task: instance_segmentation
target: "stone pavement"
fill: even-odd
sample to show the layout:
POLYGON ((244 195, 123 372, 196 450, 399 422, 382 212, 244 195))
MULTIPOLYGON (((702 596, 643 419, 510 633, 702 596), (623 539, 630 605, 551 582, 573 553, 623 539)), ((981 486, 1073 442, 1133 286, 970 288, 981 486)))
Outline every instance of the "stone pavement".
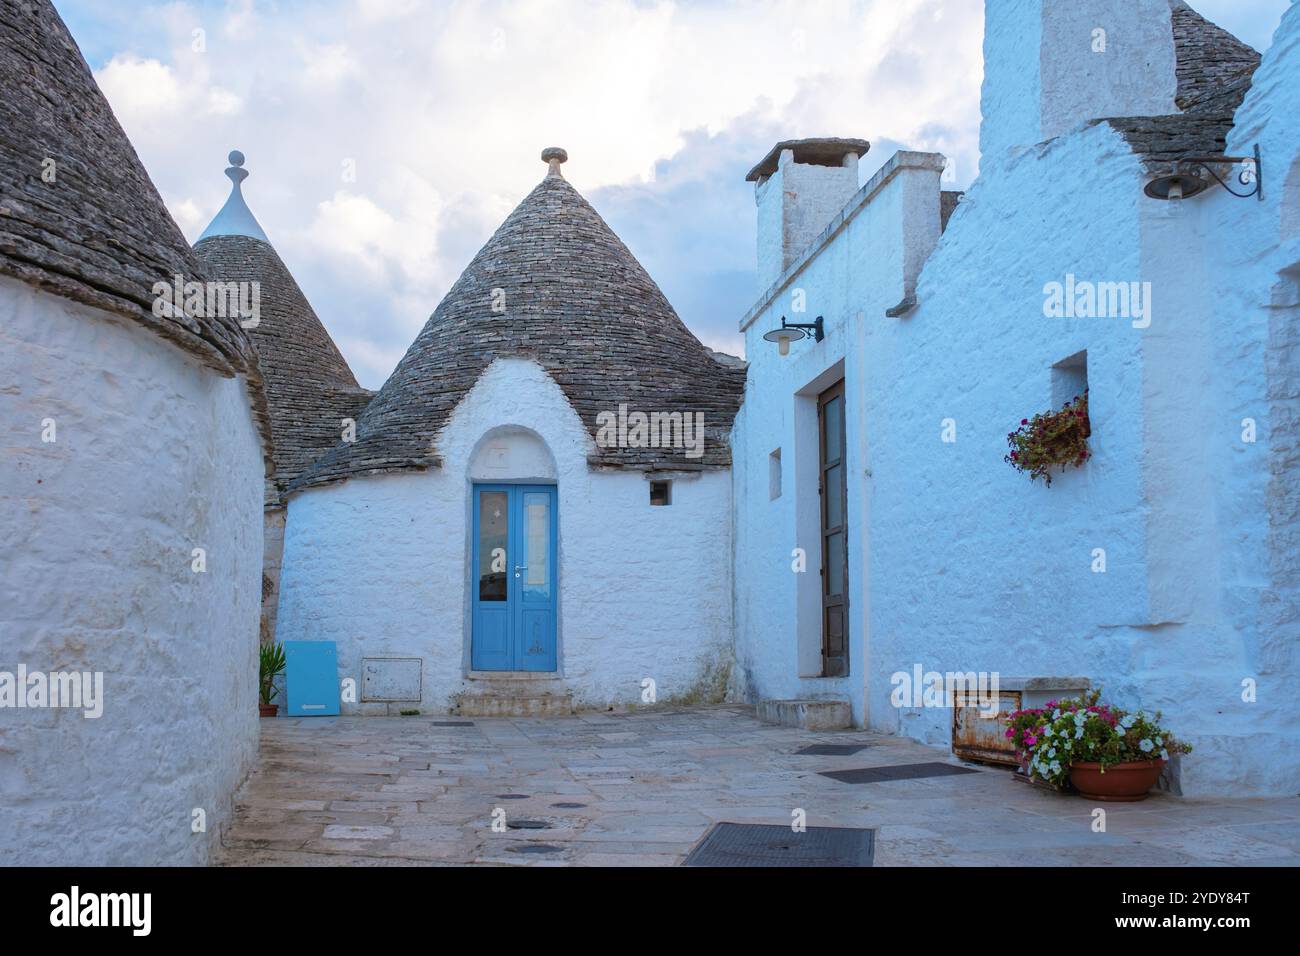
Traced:
POLYGON ((543 719, 475 718, 470 725, 447 726, 448 717, 263 719, 260 763, 239 795, 236 819, 223 836, 218 862, 225 865, 678 865, 716 821, 790 824, 795 808, 804 809, 808 826, 870 827, 877 830, 875 865, 1300 865, 1300 799, 1194 801, 1158 794, 1139 804, 1107 804, 1107 832, 1092 832, 1093 802, 1035 790, 995 767, 968 774, 850 785, 819 775, 818 771, 927 762, 959 763, 948 753, 907 740, 855 731, 810 732, 761 724, 746 706, 724 705, 687 710, 652 710, 543 719), (862 743, 867 748, 851 756, 804 756, 793 752, 813 743, 862 743), (493 830, 494 815, 508 824, 547 824, 546 828, 493 830))

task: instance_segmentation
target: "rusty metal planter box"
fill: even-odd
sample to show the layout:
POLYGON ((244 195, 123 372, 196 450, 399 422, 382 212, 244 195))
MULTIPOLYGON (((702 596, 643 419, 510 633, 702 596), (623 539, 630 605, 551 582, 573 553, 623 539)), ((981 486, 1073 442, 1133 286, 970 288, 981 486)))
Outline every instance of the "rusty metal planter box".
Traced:
POLYGON ((1087 691, 1091 681, 1080 677, 1036 677, 1032 678, 1000 678, 998 684, 997 715, 983 716, 976 692, 956 691, 953 701, 952 752, 963 759, 1010 766, 1018 766, 1014 745, 1005 736, 1005 718, 1017 709, 1043 706, 1050 700, 1077 697, 1087 691))

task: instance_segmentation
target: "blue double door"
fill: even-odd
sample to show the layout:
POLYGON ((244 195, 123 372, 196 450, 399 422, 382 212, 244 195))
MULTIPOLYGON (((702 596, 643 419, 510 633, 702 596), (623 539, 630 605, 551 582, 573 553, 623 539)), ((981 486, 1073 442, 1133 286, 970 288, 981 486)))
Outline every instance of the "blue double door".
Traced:
POLYGON ((557 604, 556 487, 541 485, 475 484, 473 488, 473 518, 471 667, 478 671, 555 671, 557 667, 557 604))

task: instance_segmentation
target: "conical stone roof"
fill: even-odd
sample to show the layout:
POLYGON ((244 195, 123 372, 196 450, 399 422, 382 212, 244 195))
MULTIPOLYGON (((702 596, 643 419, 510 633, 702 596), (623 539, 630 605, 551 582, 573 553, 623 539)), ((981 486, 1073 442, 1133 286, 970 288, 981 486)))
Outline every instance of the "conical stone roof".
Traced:
POLYGON ((599 416, 626 403, 629 411, 703 413, 706 438, 702 457, 688 458, 682 448, 597 447, 591 465, 642 470, 730 466, 728 434, 743 394, 745 369, 720 363, 686 328, 652 279, 594 209, 558 172, 563 151, 547 150, 552 170, 509 216, 465 269, 358 422, 357 442, 338 445, 290 486, 291 490, 359 475, 440 465, 436 439, 456 406, 492 361, 501 356, 535 360, 556 381, 596 441, 599 416))
POLYGON ((1174 103, 1182 112, 1168 115, 1108 118, 1094 122, 1106 122, 1118 131, 1141 157, 1152 174, 1172 171, 1182 157, 1193 155, 1222 155, 1238 109, 1250 89, 1252 78, 1262 59, 1256 51, 1225 30, 1203 18, 1182 0, 1170 0, 1171 21, 1176 59, 1177 88, 1174 103))
POLYGON ((0 223, 0 272, 80 303, 120 314, 149 328, 227 376, 240 371, 256 376, 251 346, 236 318, 154 314, 154 284, 181 274, 186 281, 204 281, 208 278, 167 210, 61 19, 47 0, 0 0, 0 223))
POLYGON ((286 266, 245 205, 240 192, 243 157, 232 152, 233 171, 239 173, 229 200, 194 248, 212 275, 223 282, 258 282, 261 320, 247 331, 256 348, 268 398, 276 468, 273 482, 267 482, 267 505, 277 504, 286 486, 341 439, 344 419, 357 419, 374 394, 359 386, 347 363, 286 266))

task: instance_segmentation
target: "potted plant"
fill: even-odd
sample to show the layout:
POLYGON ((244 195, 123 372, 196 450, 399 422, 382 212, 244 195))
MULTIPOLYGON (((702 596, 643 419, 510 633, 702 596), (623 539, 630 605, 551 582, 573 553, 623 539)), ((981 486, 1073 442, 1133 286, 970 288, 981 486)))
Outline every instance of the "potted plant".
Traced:
POLYGON ((1067 781, 1086 798, 1105 801, 1135 801, 1145 799, 1172 753, 1191 753, 1191 746, 1178 741, 1160 724, 1161 714, 1151 717, 1142 711, 1131 713, 1101 702, 1099 689, 1080 699, 1048 702, 1043 723, 1031 734, 1024 737, 1028 771, 1032 776, 1062 788, 1067 781))
POLYGON ((1022 773, 1028 776, 1028 752, 1037 743, 1043 727, 1047 721, 1047 711, 1042 708, 1027 708, 1011 712, 1006 718, 1008 728, 1005 732, 1005 737, 1012 740, 1022 773))
POLYGON ((1049 487, 1052 481, 1051 468, 1056 467, 1081 466, 1092 456, 1087 444, 1091 433, 1088 411, 1088 394, 1086 389, 1083 394, 1066 403, 1060 410, 1037 414, 1032 419, 1022 419, 1019 428, 1008 434, 1007 440, 1010 451, 1003 459, 1018 470, 1029 474, 1031 481, 1042 478, 1049 487))
POLYGON ((275 678, 284 673, 286 666, 286 661, 283 643, 260 645, 259 689, 260 693, 259 711, 260 717, 276 717, 279 705, 271 702, 278 692, 274 684, 275 678))

